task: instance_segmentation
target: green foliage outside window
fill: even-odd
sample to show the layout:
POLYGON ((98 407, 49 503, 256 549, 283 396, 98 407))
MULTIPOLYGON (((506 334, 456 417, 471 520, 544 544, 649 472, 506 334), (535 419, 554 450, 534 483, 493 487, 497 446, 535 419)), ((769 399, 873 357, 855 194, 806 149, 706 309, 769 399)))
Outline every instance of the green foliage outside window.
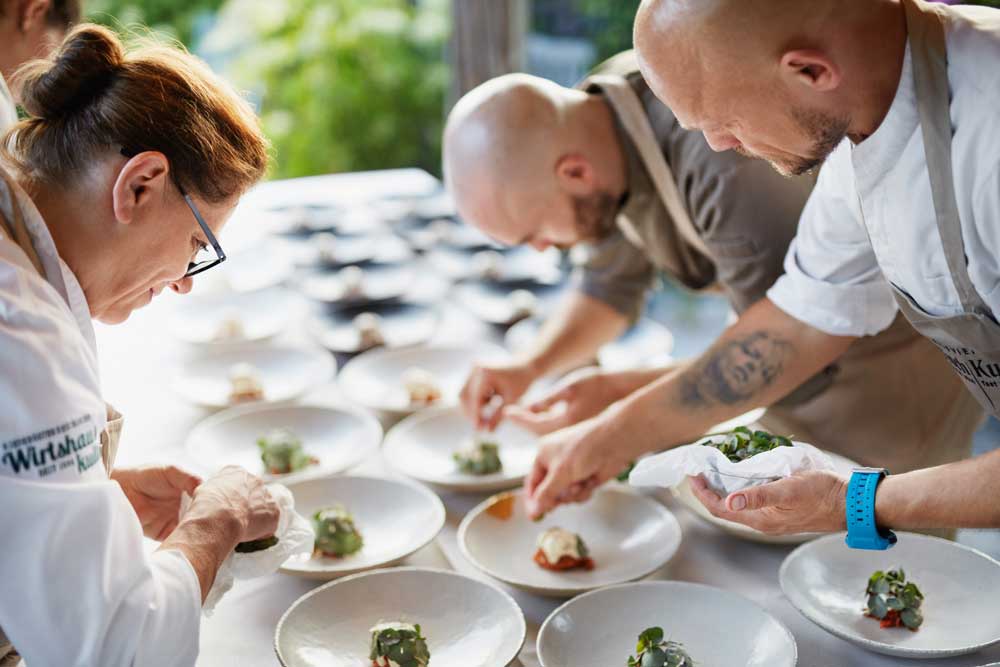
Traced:
POLYGON ((226 0, 84 0, 84 7, 88 20, 115 28, 140 25, 147 26, 158 32, 169 35, 187 45, 191 45, 196 23, 201 19, 209 17, 223 5, 226 0))

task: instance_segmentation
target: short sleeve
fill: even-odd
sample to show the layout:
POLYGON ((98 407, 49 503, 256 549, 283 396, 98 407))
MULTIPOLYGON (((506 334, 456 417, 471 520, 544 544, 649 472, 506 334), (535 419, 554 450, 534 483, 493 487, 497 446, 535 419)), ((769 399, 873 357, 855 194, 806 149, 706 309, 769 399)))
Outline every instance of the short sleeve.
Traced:
POLYGON ((644 252, 628 241, 620 230, 616 229, 613 233, 599 242, 585 247, 586 260, 574 274, 574 284, 578 290, 608 305, 627 318, 631 322, 638 320, 644 306, 646 293, 652 285, 655 270, 644 252))
POLYGON ((896 317, 897 307, 891 289, 880 270, 864 225, 856 192, 848 144, 845 140, 823 166, 816 186, 805 207, 796 236, 789 248, 784 264, 785 273, 767 293, 768 298, 783 311, 808 325, 832 335, 857 337, 876 334, 887 328, 896 317))

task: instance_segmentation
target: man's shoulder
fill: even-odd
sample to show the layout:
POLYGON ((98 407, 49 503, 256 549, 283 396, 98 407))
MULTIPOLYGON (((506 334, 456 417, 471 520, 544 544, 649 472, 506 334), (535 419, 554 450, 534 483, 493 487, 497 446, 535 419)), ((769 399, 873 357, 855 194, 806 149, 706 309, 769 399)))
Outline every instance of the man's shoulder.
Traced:
POLYGON ((634 50, 628 50, 610 57, 596 66, 590 71, 590 75, 616 75, 628 78, 634 75, 642 76, 639 72, 638 60, 634 50))
MULTIPOLYGON (((950 80, 954 95, 976 95, 980 105, 984 105, 984 99, 1000 100, 1000 88, 997 84, 997 70, 995 64, 1000 62, 1000 9, 977 6, 954 6, 947 9, 949 19, 946 32, 950 80)), ((1000 109, 995 106, 989 111, 1000 116, 1000 109)))

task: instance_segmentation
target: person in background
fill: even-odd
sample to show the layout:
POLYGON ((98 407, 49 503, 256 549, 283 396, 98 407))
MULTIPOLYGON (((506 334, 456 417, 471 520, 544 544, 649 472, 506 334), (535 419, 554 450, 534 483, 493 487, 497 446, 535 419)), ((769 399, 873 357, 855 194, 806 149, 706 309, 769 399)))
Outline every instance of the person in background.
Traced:
POLYGON ((8 85, 18 68, 23 64, 35 58, 45 58, 60 44, 70 28, 81 20, 81 0, 0 0, 0 56, 0 131, 5 131, 17 121, 17 98, 8 85))
MULTIPOLYGON (((795 174, 823 166, 785 263, 786 274, 707 352, 681 372, 648 386, 560 444, 559 465, 546 474, 539 501, 544 505, 602 471, 603 453, 623 443, 632 452, 650 451, 663 441, 690 440, 714 424, 775 400, 866 336, 884 331, 902 313, 918 332, 932 341, 975 398, 994 416, 1000 411, 1000 263, 1000 226, 1000 93, 994 69, 983 64, 1000 62, 1000 11, 983 7, 935 5, 912 0, 773 0, 763 3, 734 0, 645 0, 636 19, 635 41, 642 69, 653 91, 674 110, 680 123, 703 134, 715 150, 732 149, 769 160, 781 173, 795 174), (733 348, 763 337, 775 343, 738 383, 716 372, 733 348)), ((877 549, 887 543, 872 531, 892 528, 898 514, 878 514, 886 499, 875 490, 891 491, 901 514, 923 513, 925 519, 904 518, 901 527, 934 523, 935 527, 1000 526, 996 500, 1000 451, 973 460, 904 475, 880 488, 885 471, 855 470, 847 484, 865 493, 849 494, 835 476, 798 475, 752 494, 735 493, 726 500, 730 518, 764 528, 763 518, 779 517, 768 529, 795 532, 811 526, 810 516, 844 518, 850 535, 860 529, 877 549), (867 515, 877 519, 862 526, 851 519, 867 515), (900 500, 895 490, 919 491, 900 500)), ((898 404, 881 399, 873 409, 895 413, 898 404)), ((923 378, 916 377, 912 391, 922 390, 923 378)))
POLYGON ((205 482, 174 467, 113 468, 122 419, 102 400, 92 318, 114 325, 167 289, 187 294, 194 275, 219 264, 225 256, 216 238, 244 192, 265 175, 269 149, 250 106, 200 61, 174 48, 149 44, 127 52, 112 31, 84 24, 72 31, 51 59, 35 61, 20 69, 15 84, 28 117, 15 125, 4 140, 0 182, 0 449, 0 665, 17 664, 20 655, 30 667, 78 665, 164 667, 193 665, 197 656, 201 606, 219 567, 238 543, 273 535, 280 511, 261 481, 240 468, 227 468, 205 482), (151 555, 144 550, 143 535, 162 542, 151 555), (189 510, 178 520, 183 493, 194 496, 189 510))
MULTIPOLYGON (((576 288, 546 324, 532 346, 511 363, 476 366, 461 393, 466 414, 488 429, 504 418, 544 434, 533 473, 527 480, 529 507, 537 516, 563 500, 586 498, 595 486, 619 473, 640 453, 621 441, 608 441, 582 465, 597 464, 598 472, 552 498, 539 489, 542 479, 572 469, 563 442, 616 404, 661 378, 683 372, 684 361, 667 368, 590 374, 525 407, 516 404, 535 379, 590 360, 600 345, 617 337, 639 317, 656 271, 694 291, 722 291, 737 314, 762 298, 779 276, 813 179, 782 177, 765 164, 734 153, 714 153, 701 135, 681 128, 670 109, 656 99, 640 73, 633 53, 624 53, 603 64, 575 90, 526 75, 507 75, 484 84, 461 100, 449 117, 444 140, 445 180, 464 219, 505 244, 588 246, 589 258, 576 277, 576 288), (499 395, 504 408, 485 419, 482 407, 499 395)), ((983 412, 935 349, 900 316, 885 332, 866 338, 773 402, 759 422, 769 431, 790 434, 863 463, 903 471, 968 457, 983 412)), ((780 344, 764 335, 730 344, 713 373, 731 384, 734 398, 753 389, 754 376, 780 371, 767 368, 780 344)), ((654 448, 682 444, 685 440, 656 440, 654 448)))

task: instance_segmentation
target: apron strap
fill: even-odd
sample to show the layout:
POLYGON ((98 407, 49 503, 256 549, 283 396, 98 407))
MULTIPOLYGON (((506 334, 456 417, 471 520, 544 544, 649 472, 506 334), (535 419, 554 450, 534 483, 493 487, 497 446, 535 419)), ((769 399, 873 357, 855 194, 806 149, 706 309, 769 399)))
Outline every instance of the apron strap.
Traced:
POLYGON ((992 316, 992 311, 985 303, 974 286, 969 275, 958 205, 954 188, 951 149, 953 132, 951 125, 946 43, 943 23, 945 16, 939 7, 917 0, 903 0, 912 58, 916 98, 937 225, 949 271, 963 308, 967 312, 992 316))
POLYGON ((647 116, 636 93, 623 77, 597 74, 588 78, 578 86, 585 90, 592 85, 601 89, 616 111, 619 119, 627 133, 632 139, 656 189, 683 240, 703 256, 712 257, 707 246, 693 223, 674 179, 673 174, 662 153, 647 116))

